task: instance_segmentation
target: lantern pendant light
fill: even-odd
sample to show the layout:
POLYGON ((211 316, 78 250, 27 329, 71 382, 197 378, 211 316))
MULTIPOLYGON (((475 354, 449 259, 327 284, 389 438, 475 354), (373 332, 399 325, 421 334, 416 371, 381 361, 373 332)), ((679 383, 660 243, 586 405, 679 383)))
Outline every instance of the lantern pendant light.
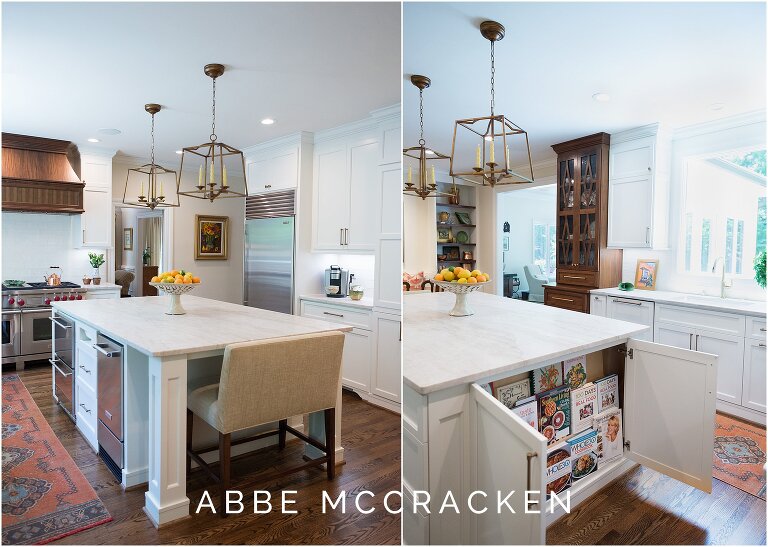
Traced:
POLYGON ((494 21, 483 21, 480 26, 481 34, 491 43, 490 115, 486 116, 455 120, 450 169, 450 175, 476 184, 492 186, 527 183, 534 182, 528 136, 526 132, 503 115, 495 113, 495 43, 503 39, 505 31, 503 25, 494 21), (510 145, 518 141, 520 147, 524 144, 530 176, 511 170, 510 145), (466 149, 467 143, 472 143, 475 154, 473 167, 469 167, 468 159, 457 157, 457 139, 459 142, 459 149, 466 149))
POLYGON ((123 204, 147 207, 152 210, 158 207, 178 207, 177 179, 175 171, 167 169, 155 163, 155 139, 154 135, 155 119, 155 114, 161 110, 161 104, 150 103, 145 105, 145 109, 151 116, 151 163, 129 169, 126 178, 123 200, 123 204), (173 199, 168 199, 165 193, 165 189, 171 193, 173 199))
POLYGON ((218 198, 234 198, 248 196, 244 157, 241 151, 224 143, 218 142, 215 130, 216 124, 216 79, 224 73, 225 67, 221 64, 209 64, 204 67, 204 73, 212 79, 212 128, 209 142, 202 144, 183 148, 178 178, 178 194, 213 201, 218 198), (190 174, 184 175, 184 164, 190 165, 195 177, 190 174))
POLYGON ((427 147, 424 138, 423 109, 423 90, 430 86, 431 81, 428 77, 420 75, 412 75, 410 79, 413 85, 419 89, 420 113, 420 134, 419 145, 403 149, 403 156, 418 160, 417 173, 417 184, 413 183, 413 165, 404 165, 407 177, 404 183, 403 194, 417 196, 422 198, 443 196, 452 198, 456 193, 455 184, 450 192, 438 192, 436 184, 434 166, 428 166, 428 161, 441 160, 450 160, 449 156, 444 155, 427 147))

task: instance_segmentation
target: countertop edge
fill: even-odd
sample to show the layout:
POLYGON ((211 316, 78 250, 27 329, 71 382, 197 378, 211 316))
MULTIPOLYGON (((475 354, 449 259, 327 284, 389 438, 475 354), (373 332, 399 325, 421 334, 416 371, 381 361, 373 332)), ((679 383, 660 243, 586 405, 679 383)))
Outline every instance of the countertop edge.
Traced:
MULTIPOLYGON (((677 306, 715 312, 736 314, 754 317, 766 317, 766 312, 757 310, 747 310, 739 308, 712 305, 678 300, 664 296, 660 296, 652 291, 621 291, 615 288, 604 288, 600 289, 593 289, 589 292, 596 295, 611 296, 632 299, 650 301, 657 303, 677 306)), ((674 293, 684 295, 687 293, 674 293)))

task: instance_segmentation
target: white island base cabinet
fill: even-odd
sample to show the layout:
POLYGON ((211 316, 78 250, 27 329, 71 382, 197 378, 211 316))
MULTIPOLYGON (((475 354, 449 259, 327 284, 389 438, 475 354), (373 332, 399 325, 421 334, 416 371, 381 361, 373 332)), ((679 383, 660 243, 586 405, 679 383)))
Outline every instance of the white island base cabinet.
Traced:
MULTIPOLYGON (((530 496, 540 502, 532 508, 541 512, 525 513, 525 490, 541 491, 546 481, 546 439, 481 387, 480 383, 525 373, 543 363, 469 384, 422 395, 406 385, 404 396, 404 507, 413 506, 413 491, 426 489, 431 495, 430 513, 420 512, 404 517, 404 539, 407 544, 545 544, 546 527, 565 513, 557 504, 554 514, 538 494, 530 496), (461 514, 448 510, 439 515, 438 511, 449 490, 461 509, 461 514), (516 493, 508 500, 515 512, 497 511, 497 491, 503 499, 512 489, 516 493), (484 491, 488 497, 475 496, 473 502, 477 510, 487 505, 488 511, 477 515, 467 508, 469 493, 484 491)), ((620 398, 624 427, 624 454, 570 487, 571 509, 637 463, 711 493, 717 356, 631 339, 626 344, 591 353, 588 358, 587 371, 589 381, 616 372, 624 393, 620 398)))

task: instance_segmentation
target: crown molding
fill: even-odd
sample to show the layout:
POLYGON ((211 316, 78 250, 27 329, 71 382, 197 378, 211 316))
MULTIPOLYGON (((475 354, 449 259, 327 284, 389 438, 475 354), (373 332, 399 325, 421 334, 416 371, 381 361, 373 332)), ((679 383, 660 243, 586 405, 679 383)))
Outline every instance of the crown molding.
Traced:
POLYGON ((314 142, 316 144, 342 137, 351 136, 369 131, 375 131, 381 123, 397 119, 399 124, 400 118, 400 104, 398 104, 374 110, 369 113, 369 117, 364 119, 316 132, 314 142))
POLYGON ((111 149, 99 148, 86 145, 78 145, 78 150, 81 155, 85 155, 102 157, 111 159, 117 154, 118 150, 116 149, 111 149))
POLYGON ((708 134, 762 123, 766 122, 766 110, 756 110, 714 120, 682 127, 675 129, 673 133, 673 139, 678 140, 685 139, 708 134))
POLYGON ((300 132, 291 134, 243 148, 241 150, 246 158, 260 153, 292 146, 311 145, 314 141, 314 136, 313 132, 301 131, 300 132))

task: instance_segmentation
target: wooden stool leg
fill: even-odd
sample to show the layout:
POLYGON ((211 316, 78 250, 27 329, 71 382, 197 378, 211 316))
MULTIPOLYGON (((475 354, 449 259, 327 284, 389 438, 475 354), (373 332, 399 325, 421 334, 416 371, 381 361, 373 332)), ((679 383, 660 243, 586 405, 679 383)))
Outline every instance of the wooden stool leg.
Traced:
MULTIPOLYGON (((187 408, 187 421, 186 446, 188 451, 192 451, 193 422, 193 412, 187 408)), ((186 473, 188 478, 191 471, 191 457, 187 451, 186 460, 186 473)))
POLYGON ((335 461, 335 408, 331 408, 324 411, 325 423, 325 444, 326 454, 328 458, 327 467, 327 476, 328 480, 334 480, 336 468, 335 461))
POLYGON ((287 419, 279 420, 279 449, 281 450, 285 448, 286 444, 286 433, 287 419))
POLYGON ((226 493, 230 484, 230 471, 231 459, 230 455, 231 441, 231 434, 225 434, 219 433, 219 456, 220 496, 220 516, 225 519, 226 515, 226 493))

